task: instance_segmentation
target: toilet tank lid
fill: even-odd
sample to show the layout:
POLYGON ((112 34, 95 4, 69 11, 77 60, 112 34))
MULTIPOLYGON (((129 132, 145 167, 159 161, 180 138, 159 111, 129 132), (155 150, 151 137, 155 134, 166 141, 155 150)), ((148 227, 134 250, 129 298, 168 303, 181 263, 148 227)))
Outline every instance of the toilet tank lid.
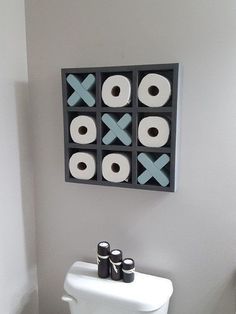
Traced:
POLYGON ((112 281, 110 278, 106 279, 97 278, 97 266, 98 265, 84 262, 76 262, 71 267, 66 276, 64 284, 64 288, 66 292, 77 300, 82 299, 91 302, 104 303, 110 306, 121 307, 125 308, 127 310, 148 312, 161 308, 164 304, 168 302, 173 292, 173 286, 171 281, 167 279, 136 272, 134 282, 130 283, 125 283, 121 281, 112 281))

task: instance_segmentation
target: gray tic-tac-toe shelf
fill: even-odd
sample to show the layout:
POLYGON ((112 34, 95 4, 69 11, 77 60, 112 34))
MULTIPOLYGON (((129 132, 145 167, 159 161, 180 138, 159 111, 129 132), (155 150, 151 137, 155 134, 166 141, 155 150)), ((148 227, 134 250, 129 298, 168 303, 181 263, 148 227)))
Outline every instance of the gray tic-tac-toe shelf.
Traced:
POLYGON ((174 192, 176 187, 176 151, 177 117, 178 87, 179 64, 173 63, 171 64, 139 65, 133 66, 98 67, 92 68, 65 68, 61 70, 62 78, 64 126, 65 164, 65 180, 68 182, 108 186, 130 188, 147 190, 174 192), (155 108, 145 106, 139 101, 137 93, 139 84, 142 78, 148 73, 156 73, 161 75, 168 79, 171 85, 171 96, 164 106, 155 108), (138 125, 141 119, 147 116, 159 116, 168 120, 170 127, 170 136, 166 145, 162 147, 148 147, 144 146, 139 142, 137 134, 138 130, 138 125), (126 76, 131 81, 131 101, 129 105, 119 108, 112 108, 105 105, 102 99, 101 94, 102 84, 107 77, 118 74, 126 76), (126 113, 132 114, 132 126, 130 129, 132 143, 129 147, 117 142, 111 145, 104 145, 102 141, 105 127, 102 121, 102 115, 105 113, 111 113, 119 117, 126 113), (105 155, 114 152, 126 154, 129 157, 131 165, 131 174, 127 181, 116 183, 105 180, 102 174, 102 160, 105 155), (167 186, 161 186, 153 177, 145 184, 138 183, 138 176, 145 170, 136 157, 142 152, 151 155, 154 160, 158 158, 163 154, 167 154, 171 161, 162 169, 168 175, 169 183, 167 186), (96 80, 95 85, 91 92, 95 95, 95 104, 92 108, 82 102, 72 106, 68 106, 68 99, 73 92, 67 81, 68 74, 72 74, 83 80, 90 73, 95 75, 96 80), (79 144, 72 141, 70 134, 70 124, 73 119, 80 114, 92 116, 96 120, 97 132, 97 138, 95 142, 90 144, 79 144), (96 174, 91 180, 77 179, 72 176, 69 169, 69 162, 71 155, 77 152, 92 152, 96 158, 96 174))

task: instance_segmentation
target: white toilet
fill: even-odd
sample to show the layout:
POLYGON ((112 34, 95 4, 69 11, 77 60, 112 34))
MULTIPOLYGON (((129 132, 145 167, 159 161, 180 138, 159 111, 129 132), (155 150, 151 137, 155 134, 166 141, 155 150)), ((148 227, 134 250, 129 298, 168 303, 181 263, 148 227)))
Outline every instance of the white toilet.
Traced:
POLYGON ((97 277, 97 265, 83 262, 75 262, 72 266, 66 276, 64 286, 66 293, 61 299, 69 303, 71 314, 136 314, 141 313, 164 314, 168 314, 168 307, 170 298, 173 292, 172 282, 170 280, 136 272, 135 275, 135 281, 131 283, 125 283, 121 281, 113 281, 110 279, 102 279, 97 277))

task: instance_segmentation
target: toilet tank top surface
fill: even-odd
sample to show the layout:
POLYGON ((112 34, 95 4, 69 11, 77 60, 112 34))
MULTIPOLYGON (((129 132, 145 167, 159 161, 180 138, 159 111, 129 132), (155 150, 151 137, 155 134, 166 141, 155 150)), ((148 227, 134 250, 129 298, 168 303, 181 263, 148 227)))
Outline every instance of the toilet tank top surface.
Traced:
POLYGON ((136 272, 134 281, 128 284, 120 281, 113 281, 109 278, 105 279, 98 278, 97 273, 97 265, 83 262, 75 262, 67 273, 64 284, 64 288, 67 293, 77 300, 82 299, 90 301, 99 302, 99 301, 106 302, 106 305, 122 307, 131 311, 153 311, 159 309, 167 302, 168 302, 173 292, 173 287, 172 283, 169 279, 148 275, 142 273, 136 272))

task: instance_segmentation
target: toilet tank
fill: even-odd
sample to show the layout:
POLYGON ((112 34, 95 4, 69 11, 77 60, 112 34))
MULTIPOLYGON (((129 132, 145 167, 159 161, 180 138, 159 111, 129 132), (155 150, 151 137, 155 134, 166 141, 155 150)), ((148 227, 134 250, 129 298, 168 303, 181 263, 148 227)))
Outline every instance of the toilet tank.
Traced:
POLYGON ((173 291, 173 287, 172 282, 168 279, 158 277, 136 272, 134 282, 130 283, 125 283, 121 281, 113 281, 109 278, 105 279, 98 278, 97 273, 97 265, 83 262, 77 262, 72 265, 65 278, 64 287, 66 294, 61 298, 69 303, 71 314, 127 314, 148 313, 167 314, 169 301, 173 291))

